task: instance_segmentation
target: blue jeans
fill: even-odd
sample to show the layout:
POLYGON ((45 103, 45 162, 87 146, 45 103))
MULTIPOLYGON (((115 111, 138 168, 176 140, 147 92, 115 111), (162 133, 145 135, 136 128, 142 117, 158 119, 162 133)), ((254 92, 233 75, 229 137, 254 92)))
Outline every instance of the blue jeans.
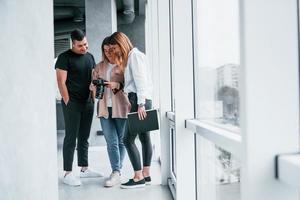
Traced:
POLYGON ((108 119, 102 117, 101 116, 100 121, 104 135, 107 145, 107 149, 112 171, 118 171, 120 172, 125 155, 125 147, 123 143, 123 139, 125 131, 126 119, 120 118, 112 118, 111 115, 112 111, 111 107, 108 107, 109 115, 108 119))

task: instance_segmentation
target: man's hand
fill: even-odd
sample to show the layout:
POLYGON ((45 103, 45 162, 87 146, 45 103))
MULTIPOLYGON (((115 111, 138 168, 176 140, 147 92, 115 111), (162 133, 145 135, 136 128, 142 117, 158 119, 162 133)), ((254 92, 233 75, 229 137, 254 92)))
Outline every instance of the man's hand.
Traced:
POLYGON ((92 91, 96 91, 96 86, 95 85, 91 83, 89 87, 89 90, 92 91))
POLYGON ((137 113, 138 112, 139 121, 140 120, 144 120, 147 116, 146 109, 145 111, 145 106, 143 105, 144 106, 139 106, 138 109, 137 113))
POLYGON ((63 102, 64 100, 65 105, 67 105, 69 101, 69 97, 65 98, 63 98, 63 102))

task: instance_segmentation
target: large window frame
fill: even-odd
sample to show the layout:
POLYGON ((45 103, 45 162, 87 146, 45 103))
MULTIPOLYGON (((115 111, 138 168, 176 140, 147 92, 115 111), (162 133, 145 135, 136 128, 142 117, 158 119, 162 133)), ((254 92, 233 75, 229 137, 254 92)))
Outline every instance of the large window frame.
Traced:
MULTIPOLYGON (((170 60, 170 55, 166 57, 159 57, 160 61, 171 62, 174 69, 172 76, 172 82, 178 83, 179 80, 182 85, 174 84, 175 108, 167 111, 175 111, 174 115, 177 150, 178 170, 177 175, 176 196, 179 200, 187 197, 193 200, 197 198, 193 188, 197 182, 182 176, 182 170, 189 171, 187 177, 195 175, 195 165, 191 166, 190 162, 195 164, 195 158, 191 149, 195 148, 194 139, 195 133, 209 140, 240 158, 242 167, 241 176, 241 200, 263 200, 267 199, 277 200, 286 199, 299 200, 298 190, 280 182, 288 183, 297 187, 298 182, 287 177, 293 177, 292 169, 298 169, 300 163, 296 157, 280 154, 299 152, 299 85, 298 14, 297 0, 278 1, 274 2, 255 0, 240 0, 241 68, 240 98, 241 114, 240 129, 241 135, 236 134, 232 131, 201 122, 194 119, 194 105, 190 98, 195 99, 189 89, 194 87, 192 79, 196 69, 191 67, 196 61, 190 62, 189 58, 195 59, 194 32, 192 38, 189 33, 195 31, 191 25, 195 23, 195 18, 191 20, 194 12, 196 0, 187 1, 173 0, 174 25, 173 29, 163 33, 159 36, 160 42, 165 44, 165 35, 172 31, 174 35, 174 39, 167 41, 173 43, 174 53, 174 60, 170 60), (278 177, 275 177, 275 155, 280 155, 277 161, 278 177), (184 100, 188 101, 188 107, 183 111, 184 100), (273 92, 276 87, 281 93, 273 92), (274 114, 275 111, 281 115, 289 117, 284 117, 274 114), (178 91, 183 91, 182 96, 178 95, 178 91), (187 60, 188 64, 184 65, 183 59, 187 60), (188 148, 188 152, 183 152, 183 148, 188 148), (187 70, 181 70, 182 65, 187 70), (264 99, 257 98, 264 95, 264 99), (180 50, 184 55, 178 54, 180 50), (182 89, 188 88, 189 92, 182 89), (284 105, 277 108, 276 105, 284 105), (180 75, 184 75, 183 80, 180 75), (182 128, 183 123, 186 128, 182 128)), ((158 1, 158 8, 163 4, 169 4, 169 0, 158 1)), ((158 19, 166 25, 162 10, 158 19)), ((162 26, 160 30, 166 30, 162 26)), ((169 133, 169 127, 165 133, 169 133)), ((167 48, 171 47, 170 43, 167 48)))
MULTIPOLYGON (((196 142, 199 135, 217 146, 229 152, 234 155, 237 159, 241 160, 241 147, 242 139, 241 135, 236 133, 231 130, 227 130, 223 128, 220 124, 202 121, 198 119, 187 119, 186 122, 186 128, 192 132, 190 133, 196 133, 196 142)), ((197 76, 200 72, 197 67, 199 58, 197 57, 198 53, 198 40, 199 32, 197 25, 198 25, 197 8, 197 4, 200 1, 192 0, 192 5, 193 27, 193 44, 194 72, 194 79, 199 80, 197 76)), ((201 175, 200 171, 196 170, 201 166, 198 166, 200 158, 198 158, 200 151, 200 147, 196 146, 196 160, 195 165, 196 173, 196 199, 201 199, 202 197, 207 198, 215 198, 215 194, 206 195, 201 190, 201 175), (197 183, 200 183, 199 186, 198 185, 197 183)), ((195 96, 194 102, 198 102, 197 98, 198 96, 199 89, 197 89, 197 85, 194 85, 195 91, 195 96)), ((199 104, 195 104, 195 112, 198 110, 199 104)), ((195 115, 196 118, 196 112, 195 115)))

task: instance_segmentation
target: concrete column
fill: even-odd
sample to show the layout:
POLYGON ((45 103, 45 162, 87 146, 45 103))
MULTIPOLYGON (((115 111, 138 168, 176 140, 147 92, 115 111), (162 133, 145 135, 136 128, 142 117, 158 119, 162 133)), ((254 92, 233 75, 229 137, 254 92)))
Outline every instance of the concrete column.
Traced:
POLYGON ((105 37, 110 35, 117 30, 117 22, 116 9, 116 5, 114 0, 101 0, 103 1, 95 0, 85 0, 86 14, 86 31, 87 37, 89 44, 89 52, 93 54, 95 58, 96 62, 100 62, 102 54, 101 51, 101 43, 105 37))
POLYGON ((0 44, 2 48, 0 56, 1 63, 0 84, 0 178, 0 199, 7 200, 14 200, 18 199, 29 200, 58 200, 58 195, 57 166, 55 104, 55 71, 53 65, 54 54, 53 35, 53 0, 47 0, 43 1, 37 0, 24 1, 12 0, 2 0, 0 8, 1 26, 0 33, 1 37, 0 44))

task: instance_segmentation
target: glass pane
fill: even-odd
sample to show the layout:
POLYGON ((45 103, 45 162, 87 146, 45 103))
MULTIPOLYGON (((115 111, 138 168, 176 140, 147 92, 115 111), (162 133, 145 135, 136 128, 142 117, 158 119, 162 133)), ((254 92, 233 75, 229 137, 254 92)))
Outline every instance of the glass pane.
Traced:
POLYGON ((213 143, 198 135, 197 135, 196 139, 197 143, 196 161, 197 181, 197 199, 222 200, 240 200, 240 161, 232 154, 217 146, 213 143))
POLYGON ((229 0, 225 1, 217 0, 198 0, 196 3, 196 28, 197 32, 196 51, 196 103, 197 109, 196 114, 198 119, 220 124, 226 128, 238 127, 240 123, 239 116, 239 81, 240 51, 239 47, 240 43, 239 32, 239 20, 238 0, 229 0))

